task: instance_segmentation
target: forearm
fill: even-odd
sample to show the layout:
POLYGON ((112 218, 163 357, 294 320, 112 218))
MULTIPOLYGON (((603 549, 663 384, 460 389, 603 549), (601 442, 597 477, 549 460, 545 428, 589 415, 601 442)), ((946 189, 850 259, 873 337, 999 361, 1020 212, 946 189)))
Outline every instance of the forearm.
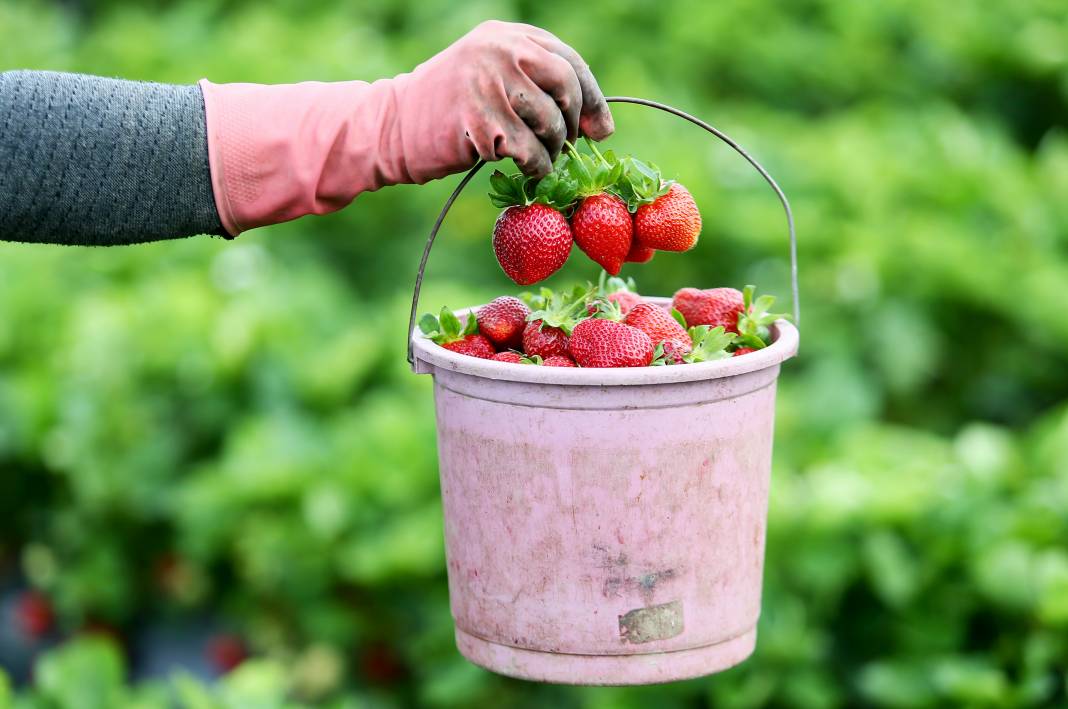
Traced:
POLYGON ((170 239, 204 233, 224 235, 215 204, 210 173, 203 101, 199 87, 155 84, 49 72, 16 71, 0 73, 0 240, 87 245, 114 245, 170 239))

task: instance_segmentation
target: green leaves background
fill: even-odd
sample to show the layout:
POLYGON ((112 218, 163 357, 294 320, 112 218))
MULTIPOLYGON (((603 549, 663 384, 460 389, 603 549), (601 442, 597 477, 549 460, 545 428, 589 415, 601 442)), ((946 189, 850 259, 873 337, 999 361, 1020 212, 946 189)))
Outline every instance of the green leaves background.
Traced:
MULTIPOLYGON (((509 681, 469 666, 454 651, 445 585, 430 383, 408 373, 403 350, 409 292, 424 237, 456 179, 362 195, 342 213, 250 232, 234 243, 203 238, 117 250, 86 250, 0 244, 0 576, 24 580, 53 596, 64 632, 75 632, 89 617, 109 622, 134 642, 140 626, 216 613, 242 632, 259 660, 218 687, 182 685, 182 705, 678 707, 1042 707, 1063 705, 1068 661, 1068 408, 1068 137, 1068 25, 1062 0, 723 1, 382 3, 213 1, 59 3, 0 0, 0 68, 47 68, 170 82, 374 79, 407 70, 486 17, 542 24, 582 51, 607 93, 641 95, 688 109, 734 136, 779 178, 798 215, 803 302, 801 355, 781 373, 764 608, 756 657, 722 676, 664 687, 574 690, 509 681), (153 577, 163 555, 181 558, 186 581, 167 591, 153 577), (383 654, 403 667, 399 680, 375 678, 383 654)), ((692 191, 701 208, 706 230, 694 251, 627 268, 648 294, 753 282, 789 311, 785 222, 772 193, 741 159, 691 126, 638 106, 617 106, 617 135, 600 147, 653 160, 692 191)), ((481 302, 513 290, 492 260, 488 173, 471 185, 450 213, 430 263, 422 311, 481 302)), ((12 689, 21 706, 53 706, 92 675, 108 708, 169 691, 176 678, 143 678, 134 657, 63 648, 35 689, 12 689)), ((575 257, 548 285, 596 279, 587 260, 575 257)))

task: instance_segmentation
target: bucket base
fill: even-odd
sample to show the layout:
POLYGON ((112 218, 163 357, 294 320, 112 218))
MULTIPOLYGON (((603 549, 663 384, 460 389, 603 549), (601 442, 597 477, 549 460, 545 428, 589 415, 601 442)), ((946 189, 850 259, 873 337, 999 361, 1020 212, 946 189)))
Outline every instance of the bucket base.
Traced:
POLYGON ((632 685, 660 683, 688 679, 712 674, 739 664, 753 652, 756 640, 756 628, 739 636, 717 644, 686 650, 658 653, 622 655, 581 655, 533 651, 495 643, 474 636, 456 628, 457 646, 462 655, 473 663, 496 673, 526 680, 575 685, 632 685))

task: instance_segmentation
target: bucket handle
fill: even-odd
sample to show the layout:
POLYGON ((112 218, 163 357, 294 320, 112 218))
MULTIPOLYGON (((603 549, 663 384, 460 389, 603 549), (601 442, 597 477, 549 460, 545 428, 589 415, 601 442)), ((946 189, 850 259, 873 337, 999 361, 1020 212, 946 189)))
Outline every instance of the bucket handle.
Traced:
MULTIPOLYGON (((791 284, 794 324, 800 326, 800 314, 796 237, 793 215, 786 195, 764 167, 733 139, 715 127, 679 109, 651 100, 633 97, 614 96, 605 98, 608 103, 630 103, 654 108, 679 117, 707 131, 727 144, 755 168, 774 191, 783 206, 788 224, 791 284)), ((468 171, 446 201, 431 230, 421 258, 415 282, 408 329, 407 360, 414 369, 413 339, 415 331, 420 293, 426 265, 437 234, 448 212, 461 192, 484 165, 485 161, 480 160, 468 171)))

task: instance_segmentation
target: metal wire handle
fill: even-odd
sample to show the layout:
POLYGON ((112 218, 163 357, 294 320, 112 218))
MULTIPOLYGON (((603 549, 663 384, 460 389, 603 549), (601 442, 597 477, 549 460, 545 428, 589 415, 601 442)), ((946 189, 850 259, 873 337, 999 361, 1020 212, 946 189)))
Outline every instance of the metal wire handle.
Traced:
MULTIPOLYGON (((800 324, 800 313, 796 237, 793 215, 786 195, 764 167, 734 140, 715 127, 679 109, 651 100, 632 97, 615 96, 605 98, 608 103, 628 103, 651 107, 679 117, 707 131, 727 144, 755 168, 775 192, 784 209, 788 223, 791 272, 791 291, 795 326, 800 324)), ((419 298, 426 265, 435 239, 448 212, 459 195, 486 162, 480 160, 463 178, 446 201, 431 230, 421 258, 415 282, 408 331, 407 360, 414 368, 413 338, 416 326, 419 298)))

